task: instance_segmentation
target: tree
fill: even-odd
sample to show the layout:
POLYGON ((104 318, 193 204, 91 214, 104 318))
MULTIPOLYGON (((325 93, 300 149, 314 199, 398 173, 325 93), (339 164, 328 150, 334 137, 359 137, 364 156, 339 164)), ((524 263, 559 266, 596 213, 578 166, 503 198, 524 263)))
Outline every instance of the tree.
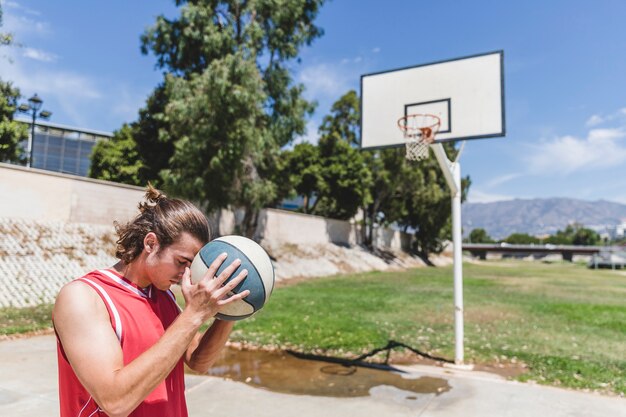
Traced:
POLYGON ((403 204, 405 200, 404 195, 406 191, 402 188, 405 163, 404 153, 402 149, 386 149, 382 150, 362 152, 365 163, 371 173, 372 179, 369 191, 371 198, 368 204, 364 205, 362 209, 364 215, 362 233, 363 241, 365 245, 372 247, 375 227, 381 225, 389 225, 403 218, 406 212, 403 204))
POLYGON ((285 162, 277 179, 276 184, 283 183, 287 183, 289 188, 293 189, 294 192, 286 194, 295 194, 303 197, 303 204, 302 211, 305 213, 311 213, 315 211, 315 204, 319 201, 316 197, 322 186, 323 179, 318 146, 308 143, 300 143, 295 146, 293 150, 284 152, 282 157, 285 162))
POLYGON ((578 223, 568 224, 564 230, 558 230, 554 235, 550 236, 546 239, 546 243, 555 244, 572 245, 596 245, 601 241, 600 236, 594 231, 585 227, 581 224, 578 223))
POLYGON ((6 82, 0 79, 0 161, 5 162, 23 164, 25 160, 20 142, 28 138, 28 128, 26 124, 14 121, 14 115, 17 108, 17 102, 21 96, 19 90, 13 86, 11 82, 6 82))
MULTIPOLYGON (((19 144, 28 138, 28 130, 25 124, 14 121, 14 117, 17 107, 17 102, 21 96, 19 89, 13 86, 10 82, 0 79, 0 162, 20 163, 21 164, 25 163, 22 149, 19 144)), ((0 46, 11 46, 14 42, 13 37, 10 33, 0 32, 0 46)), ((3 15, 2 6, 0 3, 0 29, 2 26, 2 17, 3 15)))
POLYGON ((471 231, 468 238, 469 242, 474 243, 493 243, 495 242, 488 234, 485 229, 481 228, 476 228, 471 231))
POLYGON ((278 166, 280 148, 305 132, 306 118, 315 108, 302 97, 304 87, 293 83, 288 64, 297 57, 301 46, 309 44, 322 33, 313 23, 324 0, 299 0, 277 4, 275 0, 233 0, 191 1, 176 0, 177 5, 182 5, 180 17, 170 20, 162 16, 142 35, 142 52, 153 52, 157 58, 157 66, 168 73, 163 84, 155 90, 153 106, 147 106, 136 127, 140 133, 136 140, 140 155, 143 149, 162 149, 158 155, 146 158, 144 165, 152 176, 156 172, 164 180, 164 186, 177 194, 196 200, 201 199, 209 210, 238 205, 246 210, 242 232, 251 235, 258 208, 276 199, 277 192, 270 180, 278 166))
MULTIPOLYGON (((359 187, 367 186, 366 190, 360 192, 368 198, 361 199, 362 203, 361 209, 364 214, 362 233, 363 242, 368 246, 372 245, 374 227, 380 223, 387 224, 395 220, 395 216, 389 213, 393 205, 389 200, 393 198, 396 188, 395 183, 400 180, 400 170, 404 163, 404 157, 395 149, 360 152, 365 169, 369 172, 370 181, 364 178, 359 187), (382 207, 388 207, 387 211, 383 214, 382 207)), ((359 146, 358 133, 360 126, 360 103, 355 90, 350 90, 342 96, 332 105, 330 114, 325 116, 319 130, 321 135, 327 137, 333 136, 341 139, 352 147, 359 146)))
POLYGON ((573 245, 586 245, 590 246, 597 245, 601 240, 599 234, 593 230, 588 228, 580 227, 576 231, 572 240, 573 245))
POLYGON ((319 129, 320 137, 317 148, 309 144, 297 145, 289 155, 286 166, 289 170, 288 175, 296 192, 304 197, 304 211, 328 217, 340 219, 349 219, 355 216, 359 208, 370 201, 371 175, 362 154, 356 147, 359 122, 358 99, 355 91, 351 90, 333 104, 330 115, 325 116, 322 124, 319 129))
POLYGON ((91 159, 91 163, 88 175, 89 177, 141 186, 145 184, 141 174, 143 164, 137 149, 136 143, 133 138, 133 130, 130 125, 124 124, 121 129, 115 131, 113 137, 109 140, 104 140, 97 142, 92 151, 91 159))
MULTIPOLYGON (((10 33, 4 32, 0 32, 0 46, 9 46, 13 44, 14 44, 14 39, 12 34, 10 33)), ((0 29, 3 25, 3 13, 2 6, 0 3, 0 29)))
POLYGON ((360 207, 370 201, 369 188, 371 184, 371 175, 364 162, 360 151, 350 146, 348 142, 343 140, 336 132, 332 133, 321 138, 318 143, 320 159, 322 180, 314 213, 323 216, 346 220, 354 217, 360 207))
MULTIPOLYGON (((410 229, 414 230, 413 248, 426 261, 431 253, 439 253, 443 250, 445 241, 451 239, 451 197, 448 185, 436 159, 432 156, 418 163, 406 163, 404 166, 401 186, 406 192, 404 199, 400 201, 397 209, 399 218, 398 223, 404 226, 406 230, 410 229)), ((464 201, 471 185, 470 177, 461 178, 461 200, 464 201)), ((452 143, 444 143, 443 145, 449 158, 453 160, 456 156, 457 151, 452 143)))
POLYGON ((513 233, 503 240, 505 243, 512 244, 521 244, 519 245, 528 244, 539 244, 540 240, 537 238, 526 233, 513 233))
POLYGON ((185 196, 204 203, 207 210, 212 211, 231 204, 253 210, 258 209, 273 198, 274 193, 273 184, 263 174, 263 165, 268 143, 263 108, 264 97, 258 72, 254 63, 239 55, 213 61, 208 70, 187 80, 177 77, 169 77, 166 83, 167 93, 170 99, 164 113, 170 126, 168 134, 177 136, 174 154, 170 160, 170 168, 161 171, 165 186, 185 196))
POLYGON ((319 129, 319 133, 323 136, 334 134, 341 138, 353 146, 359 146, 358 135, 360 124, 359 100, 355 90, 350 90, 332 105, 331 110, 331 114, 324 117, 323 121, 319 129))
MULTIPOLYGON (((450 195, 447 184, 434 158, 419 164, 411 164, 406 161, 404 149, 386 149, 361 152, 363 163, 372 178, 362 183, 368 188, 363 192, 362 209, 364 217, 362 232, 363 242, 372 247, 374 228, 379 225, 399 224, 406 230, 415 229, 415 250, 426 258, 430 252, 438 252, 442 250, 444 240, 450 236, 450 195)), ((358 145, 357 134, 360 124, 360 106, 356 92, 352 89, 334 103, 331 109, 331 114, 326 116, 319 132, 327 136, 332 135, 353 146, 358 145)), ((469 176, 462 179, 463 200, 470 186, 469 176)), ((448 155, 455 156, 457 152, 452 144, 446 144, 448 155)))

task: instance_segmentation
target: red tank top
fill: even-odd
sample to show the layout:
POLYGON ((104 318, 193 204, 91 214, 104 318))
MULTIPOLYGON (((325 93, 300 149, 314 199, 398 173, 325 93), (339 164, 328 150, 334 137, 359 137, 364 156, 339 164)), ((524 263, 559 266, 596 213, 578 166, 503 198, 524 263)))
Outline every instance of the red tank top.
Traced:
MULTIPOLYGON (((156 343, 179 314, 180 310, 171 291, 162 291, 150 286, 146 293, 120 275, 111 270, 99 270, 90 273, 79 279, 93 288, 102 299, 108 311, 112 326, 120 342, 123 353, 124 366, 129 363, 156 343)), ((175 367, 163 382, 159 384, 129 416, 136 417, 182 417, 188 415, 184 395, 184 367, 182 357, 175 367)), ((105 416, 86 389, 81 384, 68 361, 60 341, 57 336, 60 408, 60 417, 105 416)))

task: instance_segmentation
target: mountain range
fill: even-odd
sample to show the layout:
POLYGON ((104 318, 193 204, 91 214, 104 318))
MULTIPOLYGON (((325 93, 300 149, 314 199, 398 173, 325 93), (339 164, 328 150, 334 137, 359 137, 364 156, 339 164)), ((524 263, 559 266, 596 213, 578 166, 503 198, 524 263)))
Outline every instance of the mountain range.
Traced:
POLYGON ((567 198, 548 198, 544 199, 518 199, 485 203, 463 203, 462 208, 462 221, 464 236, 468 235, 471 230, 482 227, 493 239, 502 239, 513 233, 527 233, 531 235, 553 234, 559 230, 563 230, 568 224, 577 223, 597 231, 616 226, 626 220, 626 205, 605 200, 589 201, 567 198))

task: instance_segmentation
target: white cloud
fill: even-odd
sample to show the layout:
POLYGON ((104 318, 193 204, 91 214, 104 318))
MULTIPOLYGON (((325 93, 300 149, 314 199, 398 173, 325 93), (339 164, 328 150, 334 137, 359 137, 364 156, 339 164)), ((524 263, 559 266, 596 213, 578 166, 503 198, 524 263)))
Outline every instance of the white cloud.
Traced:
POLYGON ((523 174, 519 173, 512 173, 514 174, 509 174, 500 176, 492 179, 487 183, 487 187, 490 188, 496 187, 503 184, 515 179, 521 176, 523 174))
POLYGON ((512 200, 517 197, 502 194, 498 194, 485 192, 475 188, 471 187, 469 192, 467 201, 471 203, 488 203, 498 201, 503 201, 512 200))
POLYGON ((304 68, 298 75, 298 81, 302 83, 306 86, 307 95, 317 98, 321 96, 336 98, 345 93, 349 89, 349 85, 347 81, 347 77, 333 66, 328 64, 321 64, 304 68))
POLYGON ((623 140, 626 136, 626 130, 622 127, 612 129, 591 129, 586 138, 580 138, 570 135, 562 136, 549 140, 545 140, 539 145, 532 146, 529 154, 526 159, 531 174, 566 174, 579 170, 602 169, 610 168, 626 162, 626 145, 623 140))
POLYGON ((605 120, 602 116, 598 115, 593 115, 587 120, 586 125, 586 126, 590 127, 598 125, 603 123, 605 120))
POLYGON ((79 74, 64 70, 57 70, 43 67, 39 68, 24 64, 20 56, 13 55, 12 63, 0 60, 0 71, 2 78, 11 81, 22 90, 23 93, 36 92, 41 94, 56 95, 60 98, 64 97, 71 98, 87 98, 91 99, 100 97, 101 93, 97 87, 95 80, 79 74))
POLYGON ((372 49, 372 53, 377 53, 381 52, 381 48, 380 47, 376 47, 372 49))
POLYGON ((25 7, 17 2, 13 1, 0 1, 4 10, 9 9, 18 10, 28 14, 29 14, 38 16, 42 14, 39 11, 25 7))
MULTIPOLYGON (((13 13, 5 13, 3 16, 3 31, 12 33, 16 33, 20 34, 16 38, 16 42, 21 43, 24 37, 30 35, 46 35, 51 33, 50 27, 47 22, 13 13)), ((30 15, 39 15, 35 12, 31 11, 30 15)))
POLYGON ((55 54, 50 53, 40 50, 26 47, 23 51, 22 56, 39 61, 46 62, 51 62, 56 61, 57 57, 55 54))
POLYGON ((626 115, 626 108, 621 108, 615 112, 607 115, 595 114, 588 119, 585 124, 588 127, 594 127, 603 124, 605 124, 616 121, 623 120, 626 115))

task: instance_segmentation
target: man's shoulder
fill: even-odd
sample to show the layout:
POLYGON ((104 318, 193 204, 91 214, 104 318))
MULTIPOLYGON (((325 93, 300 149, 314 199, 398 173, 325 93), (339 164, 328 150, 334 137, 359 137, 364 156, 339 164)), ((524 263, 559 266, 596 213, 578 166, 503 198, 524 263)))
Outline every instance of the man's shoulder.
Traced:
POLYGON ((60 290, 56 299, 55 306, 70 304, 75 308, 81 308, 81 306, 87 308, 96 304, 100 304, 99 297, 93 285, 94 280, 99 280, 99 275, 98 271, 91 271, 83 276, 75 279, 65 284, 60 290))

